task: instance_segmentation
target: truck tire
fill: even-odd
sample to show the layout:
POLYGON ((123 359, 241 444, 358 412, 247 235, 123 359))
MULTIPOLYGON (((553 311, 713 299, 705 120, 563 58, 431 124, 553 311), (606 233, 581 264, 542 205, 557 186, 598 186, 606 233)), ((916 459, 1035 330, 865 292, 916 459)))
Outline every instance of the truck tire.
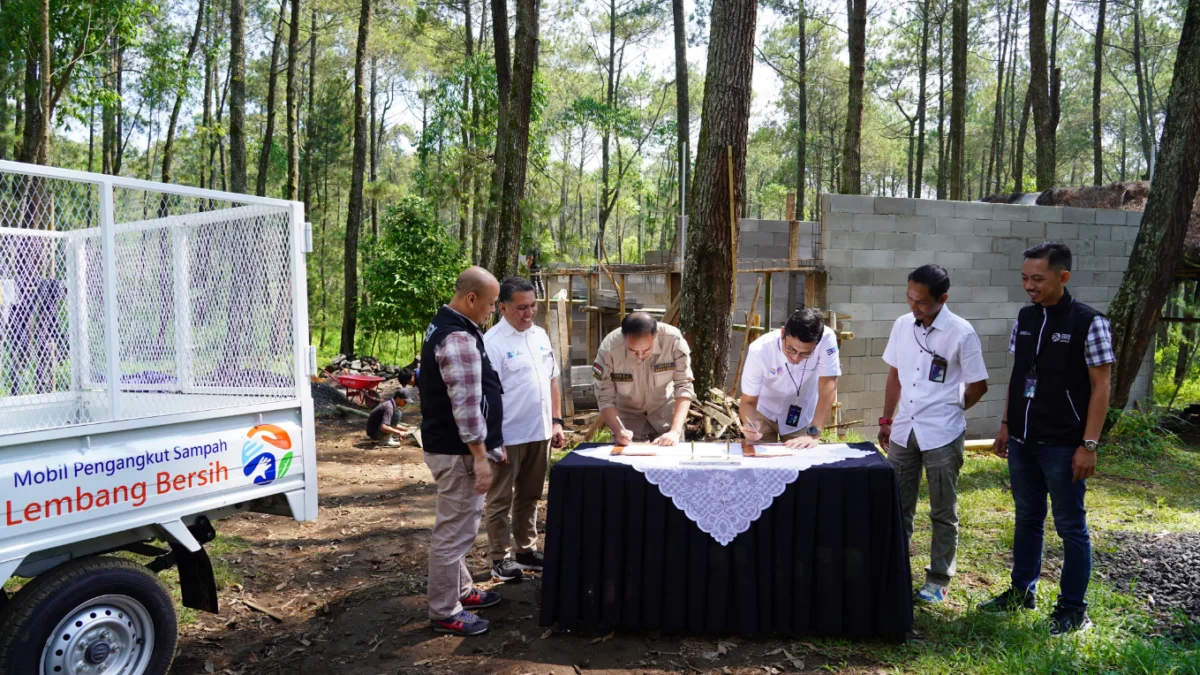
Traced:
POLYGON ((173 661, 177 639, 177 623, 172 601, 161 581, 141 564, 113 557, 93 557, 70 561, 41 574, 20 590, 0 613, 0 673, 18 675, 165 675, 173 661))

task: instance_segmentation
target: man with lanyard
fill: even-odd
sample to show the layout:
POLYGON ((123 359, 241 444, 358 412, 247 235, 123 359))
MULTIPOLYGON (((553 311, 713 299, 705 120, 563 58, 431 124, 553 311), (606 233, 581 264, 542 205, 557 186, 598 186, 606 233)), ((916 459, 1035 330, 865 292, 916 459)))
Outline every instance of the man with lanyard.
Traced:
POLYGON ((824 324, 822 312, 814 307, 795 311, 777 333, 773 331, 755 340, 748 349, 741 381, 742 395, 739 408, 745 438, 750 441, 764 440, 771 443, 781 439, 790 448, 808 448, 817 445, 836 396, 838 378, 841 374, 839 351, 835 333, 824 324))
POLYGON ((673 445, 681 440, 690 404, 695 397, 690 360, 690 348, 678 329, 668 324, 658 322, 646 312, 633 312, 624 318, 619 329, 613 331, 601 342, 593 366, 593 375, 600 415, 612 432, 614 443, 620 445, 652 440, 657 445, 673 445))
POLYGON ((957 483, 964 459, 965 411, 975 405, 987 391, 987 370, 979 337, 969 322, 952 313, 945 305, 951 282, 943 267, 931 264, 918 268, 908 275, 907 301, 912 313, 901 315, 894 324, 882 358, 890 367, 885 392, 884 415, 879 421, 879 441, 897 475, 906 541, 911 540, 923 466, 928 480, 932 537, 925 583, 917 595, 920 601, 942 603, 955 570, 958 538, 957 483))
POLYGON ((564 437, 560 415, 559 367, 548 336, 542 328, 533 323, 539 309, 534 286, 529 280, 513 276, 500 284, 499 303, 502 318, 485 334, 484 343, 490 361, 498 372, 503 389, 503 435, 507 459, 495 466, 493 484, 486 497, 484 511, 493 579, 497 581, 521 581, 523 570, 541 571, 543 556, 537 549, 536 505, 543 493, 551 445, 562 447, 564 437), (510 545, 515 539, 515 547, 510 558, 510 545))
POLYGON ((502 386, 484 347, 484 337, 478 326, 492 313, 500 289, 494 277, 485 268, 470 267, 457 278, 455 297, 438 311, 426 331, 418 384, 420 390, 424 459, 437 485, 435 520, 430 538, 427 601, 432 628, 438 632, 470 637, 487 632, 490 623, 468 610, 485 608, 501 602, 498 594, 475 589, 465 559, 477 536, 485 496, 494 481, 489 457, 503 461, 502 432, 502 386))
POLYGON ((1011 489, 1015 505, 1012 586, 982 607, 991 611, 1034 609, 1036 588, 1041 571, 1044 525, 1049 495, 1056 529, 1064 546, 1059 596, 1051 617, 1051 636, 1087 630, 1093 625, 1087 614, 1085 597, 1091 573, 1091 549, 1085 509, 1086 479, 1095 473, 1098 444, 1108 410, 1111 368, 1114 358, 1109 321, 1096 310, 1074 299, 1065 288, 1071 276, 1072 255, 1069 248, 1061 243, 1045 242, 1026 250, 1021 279, 1033 304, 1021 309, 1010 339, 1010 350, 1015 356, 1004 418, 995 442, 995 453, 1008 460, 1011 489))

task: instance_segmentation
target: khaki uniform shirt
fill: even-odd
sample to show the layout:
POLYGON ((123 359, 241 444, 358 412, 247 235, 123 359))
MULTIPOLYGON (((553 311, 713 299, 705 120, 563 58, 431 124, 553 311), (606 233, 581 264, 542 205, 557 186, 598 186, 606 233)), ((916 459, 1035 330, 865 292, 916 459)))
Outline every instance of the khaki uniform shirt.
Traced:
POLYGON ((643 361, 629 354, 619 327, 607 335, 601 343, 593 365, 593 375, 599 410, 615 407, 622 422, 634 435, 636 440, 643 440, 668 430, 672 421, 675 399, 695 399, 693 376, 690 364, 690 348, 678 328, 659 321, 657 334, 650 355, 643 361))

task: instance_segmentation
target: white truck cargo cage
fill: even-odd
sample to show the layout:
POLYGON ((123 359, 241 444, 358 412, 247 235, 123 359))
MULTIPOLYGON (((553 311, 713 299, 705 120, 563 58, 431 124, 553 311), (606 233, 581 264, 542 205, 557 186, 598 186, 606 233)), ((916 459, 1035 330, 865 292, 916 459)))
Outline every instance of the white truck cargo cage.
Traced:
POLYGON ((175 654, 177 625, 172 601, 155 573, 177 567, 184 606, 216 613, 218 592, 204 544, 215 538, 214 520, 243 510, 310 520, 317 516, 316 459, 309 377, 316 357, 308 345, 305 257, 311 239, 298 203, 0 161, 0 585, 17 576, 28 580, 14 595, 0 589, 0 675, 157 675, 166 673, 175 654), (111 554, 122 550, 151 558, 147 564, 111 554))

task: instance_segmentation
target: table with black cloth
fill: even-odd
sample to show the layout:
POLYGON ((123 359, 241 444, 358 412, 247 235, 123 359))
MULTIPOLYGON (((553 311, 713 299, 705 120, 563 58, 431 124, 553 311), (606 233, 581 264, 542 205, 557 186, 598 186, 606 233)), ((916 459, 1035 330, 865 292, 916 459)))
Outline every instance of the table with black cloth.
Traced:
POLYGON ((903 533, 897 484, 893 469, 870 443, 853 444, 853 448, 873 451, 868 456, 805 469, 746 530, 725 547, 704 532, 639 472, 631 466, 570 453, 550 470, 540 624, 568 629, 660 630, 691 634, 809 634, 839 636, 903 638, 912 628, 912 592, 909 559, 903 533))

